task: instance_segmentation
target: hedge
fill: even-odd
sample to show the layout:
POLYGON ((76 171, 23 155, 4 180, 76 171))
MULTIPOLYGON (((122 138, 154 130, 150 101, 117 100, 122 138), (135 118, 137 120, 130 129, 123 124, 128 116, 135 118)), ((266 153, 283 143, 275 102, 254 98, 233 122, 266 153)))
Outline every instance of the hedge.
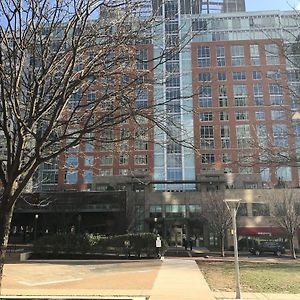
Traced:
MULTIPOLYGON (((150 257, 156 257, 158 253, 156 246, 156 235, 152 233, 141 233, 110 236, 104 236, 92 234, 73 234, 61 234, 42 237, 34 243, 33 252, 37 254, 46 253, 51 253, 55 254, 62 253, 67 253, 71 254, 78 253, 84 254, 88 253, 95 254, 95 253, 104 255, 107 254, 113 255, 134 256, 141 257, 145 256, 150 257)), ((163 253, 167 247, 167 243, 162 239, 162 246, 159 253, 163 253)))

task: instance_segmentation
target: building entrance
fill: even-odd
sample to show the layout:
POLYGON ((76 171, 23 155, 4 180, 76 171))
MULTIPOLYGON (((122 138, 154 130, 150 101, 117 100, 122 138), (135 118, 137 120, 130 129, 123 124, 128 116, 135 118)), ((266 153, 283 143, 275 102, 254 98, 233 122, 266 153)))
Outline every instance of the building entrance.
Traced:
POLYGON ((176 226, 172 226, 170 238, 170 244, 173 245, 178 246, 182 246, 183 244, 183 230, 182 226, 178 225, 174 225, 176 226))

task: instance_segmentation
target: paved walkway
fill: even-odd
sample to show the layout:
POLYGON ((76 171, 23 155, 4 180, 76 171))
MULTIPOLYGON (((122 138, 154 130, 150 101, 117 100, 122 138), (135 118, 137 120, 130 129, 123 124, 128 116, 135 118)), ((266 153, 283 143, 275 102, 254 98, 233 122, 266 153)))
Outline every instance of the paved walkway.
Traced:
POLYGON ((174 259, 165 259, 163 264, 154 284, 151 294, 150 300, 213 300, 215 299, 208 285, 194 260, 174 259))
MULTIPOLYGON (((125 261, 65 262, 9 264, 5 265, 2 295, 61 295, 86 296, 90 295, 99 296, 124 296, 147 297, 151 300, 214 300, 235 299, 235 293, 231 292, 212 292, 199 269, 194 259, 190 258, 169 258, 162 261, 157 260, 135 261, 125 261)), ((282 294, 252 293, 242 293, 242 298, 246 300, 300 300, 300 295, 282 294)))

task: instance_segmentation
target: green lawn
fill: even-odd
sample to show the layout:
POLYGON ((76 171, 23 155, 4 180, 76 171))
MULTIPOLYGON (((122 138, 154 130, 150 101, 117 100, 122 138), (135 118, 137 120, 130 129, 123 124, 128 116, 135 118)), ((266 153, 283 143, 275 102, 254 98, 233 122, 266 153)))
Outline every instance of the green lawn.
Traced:
MULTIPOLYGON (((255 263, 250 263, 242 262, 240 265, 240 271, 241 289, 245 292, 257 292, 280 293, 300 293, 300 263, 283 263, 277 264, 255 263)), ((210 287, 214 291, 233 291, 235 286, 234 271, 234 264, 231 262, 206 262, 198 261, 198 266, 203 273, 210 287)))

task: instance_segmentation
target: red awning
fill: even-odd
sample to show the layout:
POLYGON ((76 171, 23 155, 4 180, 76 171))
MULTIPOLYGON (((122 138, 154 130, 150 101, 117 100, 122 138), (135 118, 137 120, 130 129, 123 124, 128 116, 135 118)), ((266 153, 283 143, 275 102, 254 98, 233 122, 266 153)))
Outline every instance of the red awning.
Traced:
POLYGON ((278 227, 240 227, 237 229, 238 235, 251 236, 282 236, 286 235, 286 231, 284 228, 278 227))

